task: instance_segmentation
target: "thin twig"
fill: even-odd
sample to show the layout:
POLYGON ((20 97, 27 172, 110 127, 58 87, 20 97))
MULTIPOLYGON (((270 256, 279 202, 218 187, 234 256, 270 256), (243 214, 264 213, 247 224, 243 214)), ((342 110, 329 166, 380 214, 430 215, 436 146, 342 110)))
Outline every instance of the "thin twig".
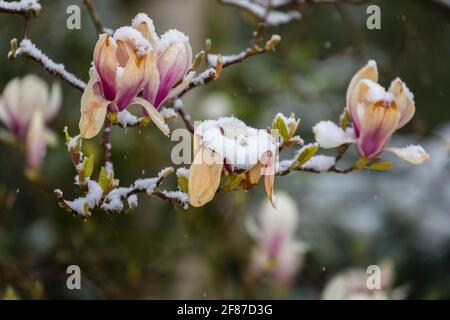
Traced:
POLYGON ((96 29, 97 33, 100 34, 104 32, 104 29, 101 22, 96 10, 92 2, 92 0, 84 0, 84 3, 87 9, 96 29))

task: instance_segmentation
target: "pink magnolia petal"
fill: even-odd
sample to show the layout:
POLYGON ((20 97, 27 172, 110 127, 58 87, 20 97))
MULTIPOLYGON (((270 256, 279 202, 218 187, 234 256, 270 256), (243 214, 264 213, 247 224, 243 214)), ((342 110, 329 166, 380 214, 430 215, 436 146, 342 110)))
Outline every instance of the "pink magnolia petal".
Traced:
POLYGON ((101 85, 104 95, 107 100, 114 101, 116 94, 116 76, 118 63, 117 54, 117 45, 114 40, 107 34, 101 34, 95 48, 93 58, 96 69, 99 75, 101 81, 101 85))
POLYGON ((398 129, 404 126, 411 120, 415 113, 415 104, 413 95, 406 85, 401 79, 397 78, 392 83, 389 90, 394 96, 399 110, 401 115, 401 118, 398 125, 398 129))
POLYGON ((46 135, 44 119, 41 110, 36 110, 33 114, 30 126, 27 135, 26 143, 27 157, 27 165, 29 169, 36 170, 40 168, 45 157, 46 149, 46 135))

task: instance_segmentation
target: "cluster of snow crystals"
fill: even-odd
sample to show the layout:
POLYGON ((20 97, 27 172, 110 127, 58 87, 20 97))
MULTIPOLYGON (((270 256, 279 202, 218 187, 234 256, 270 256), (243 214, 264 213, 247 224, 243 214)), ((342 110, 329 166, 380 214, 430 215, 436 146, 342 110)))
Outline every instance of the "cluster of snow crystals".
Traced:
POLYGON ((65 204, 72 210, 80 215, 86 215, 85 208, 87 202, 85 197, 81 197, 71 201, 64 200, 65 204))
MULTIPOLYGON (((45 69, 53 73, 59 74, 62 77, 68 82, 84 90, 86 85, 84 82, 65 70, 65 66, 62 64, 58 64, 53 61, 49 58, 40 50, 28 39, 23 39, 20 44, 19 48, 16 50, 17 54, 21 54, 25 53, 36 60, 41 62, 44 65, 45 69)), ((9 52, 9 56, 11 56, 13 52, 9 52)))
POLYGON ((160 113, 164 119, 172 119, 177 117, 177 115, 174 109, 172 108, 167 108, 163 107, 160 111, 160 113))
POLYGON ((173 173, 174 170, 173 167, 167 167, 161 170, 160 171, 157 176, 158 180, 159 179, 166 177, 172 173, 173 173))
POLYGON ((389 102, 394 100, 395 98, 393 94, 389 92, 386 91, 384 87, 383 87, 379 84, 373 81, 368 79, 364 79, 363 82, 369 87, 369 91, 367 93, 367 101, 370 102, 384 101, 389 102))
MULTIPOLYGON (((265 19, 266 23, 271 26, 276 26, 290 22, 301 18, 301 14, 297 11, 291 11, 287 12, 279 11, 270 11, 268 14, 267 10, 269 10, 269 3, 261 1, 256 2, 251 0, 222 0, 223 3, 235 6, 243 9, 251 13, 257 17, 261 19, 265 19)), ((275 6, 279 6, 283 4, 283 0, 277 0, 278 4, 275 6)))
POLYGON ((247 52, 244 51, 240 53, 233 55, 220 56, 215 54, 208 54, 208 63, 212 66, 216 66, 219 58, 220 57, 221 62, 225 65, 227 65, 235 61, 241 60, 246 57, 247 52))
POLYGON ((130 193, 134 190, 131 188, 125 188, 121 187, 123 188, 118 188, 113 190, 108 194, 103 203, 101 207, 103 210, 110 211, 119 212, 117 211, 122 211, 124 207, 123 203, 123 199, 128 198, 129 193, 130 193))
POLYGON ((134 182, 134 187, 132 187, 136 190, 145 190, 147 194, 153 193, 157 186, 158 178, 147 178, 145 179, 139 179, 134 182))
POLYGON ((177 110, 182 109, 184 106, 182 99, 176 99, 174 102, 174 108, 177 110))
POLYGON ((315 135, 315 138, 319 145, 324 148, 334 148, 347 143, 354 143, 355 141, 354 132, 352 128, 349 128, 345 131, 340 127, 331 121, 322 121, 313 126, 313 131, 315 135))
POLYGON ((137 50, 138 56, 142 56, 147 54, 152 50, 152 46, 142 35, 139 31, 131 27, 124 26, 116 30, 113 37, 117 42, 117 40, 128 41, 132 41, 134 46, 137 50))
POLYGON ((78 139, 80 139, 80 136, 78 135, 74 137, 71 137, 67 143, 67 147, 69 152, 75 150, 76 146, 77 148, 78 139))
POLYGON ((204 85, 207 79, 209 79, 216 74, 216 70, 214 67, 210 67, 212 68, 209 68, 204 71, 197 76, 192 79, 192 83, 195 85, 204 85))
POLYGON ((308 169, 315 170, 320 172, 324 172, 329 170, 329 169, 335 165, 335 158, 329 156, 319 155, 311 158, 308 162, 303 165, 302 166, 303 169, 308 169))
POLYGON ((411 91, 406 85, 400 78, 396 78, 391 82, 391 86, 390 87, 392 88, 394 83, 398 81, 402 81, 403 85, 404 83, 403 89, 404 87, 404 92, 406 96, 407 97, 412 100, 414 100, 414 95, 411 91))
POLYGON ((188 169, 184 167, 181 167, 177 169, 176 174, 177 177, 183 177, 188 178, 189 176, 189 169, 188 169))
POLYGON ((12 2, 8 2, 6 1, 0 0, 0 8, 5 10, 17 12, 24 12, 30 10, 36 11, 39 12, 42 8, 38 1, 39 0, 24 0, 12 2))
POLYGON ((258 162, 266 152, 270 151, 272 154, 276 154, 276 149, 272 136, 264 130, 256 129, 246 126, 244 122, 233 117, 225 117, 214 120, 208 120, 199 125, 195 131, 196 134, 202 137, 201 142, 202 146, 211 149, 223 157, 229 163, 240 169, 248 170, 258 162))
POLYGON ((103 194, 103 190, 100 185, 96 182, 92 180, 87 180, 88 192, 86 196, 86 201, 90 208, 93 208, 98 205, 101 200, 103 194))
POLYGON ((130 195, 127 199, 128 206, 131 208, 136 208, 138 205, 138 198, 136 194, 131 194, 133 195, 130 195))
POLYGON ((118 113, 117 118, 118 121, 123 127, 134 126, 140 123, 141 119, 132 114, 127 110, 126 109, 118 113))
POLYGON ((183 205, 184 210, 185 209, 188 209, 189 205, 189 198, 188 194, 185 193, 180 191, 168 191, 164 190, 160 192, 169 199, 175 200, 176 201, 183 205))
POLYGON ((147 14, 143 13, 138 13, 132 21, 132 26, 133 28, 137 28, 143 23, 147 24, 147 25, 153 33, 157 36, 153 20, 150 18, 149 18, 147 14))
POLYGON ((183 33, 175 29, 170 29, 164 33, 158 41, 157 46, 158 46, 157 50, 159 54, 160 53, 164 51, 170 46, 173 44, 178 43, 188 43, 190 38, 183 33))
POLYGON ((106 161, 105 164, 105 168, 108 174, 108 175, 112 173, 113 173, 113 163, 110 161, 106 161))

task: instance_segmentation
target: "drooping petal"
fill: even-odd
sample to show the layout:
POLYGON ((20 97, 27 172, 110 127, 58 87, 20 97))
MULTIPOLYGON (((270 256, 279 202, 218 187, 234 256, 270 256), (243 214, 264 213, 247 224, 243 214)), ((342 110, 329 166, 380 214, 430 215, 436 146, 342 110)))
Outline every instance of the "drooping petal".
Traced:
POLYGON ((223 164, 223 158, 218 154, 207 148, 202 148, 197 154, 194 159, 194 161, 189 170, 188 191, 190 204, 195 207, 201 207, 212 200, 219 187, 223 164))
POLYGON ((271 152, 267 152, 265 156, 263 158, 261 162, 263 163, 264 167, 264 184, 266 193, 269 200, 272 206, 276 209, 276 203, 274 197, 273 190, 275 178, 275 158, 273 154, 271 152))
POLYGON ((45 125, 42 110, 36 109, 32 117, 29 129, 27 135, 26 143, 27 157, 27 163, 28 169, 37 170, 40 168, 44 159, 46 150, 46 138, 45 125))
MULTIPOLYGON (((378 71, 376 62, 374 60, 370 60, 367 64, 356 73, 351 80, 347 90, 346 98, 347 106, 349 108, 350 100, 354 90, 360 81, 364 79, 368 79, 374 81, 374 82, 378 82, 378 71)), ((351 110, 348 111, 351 112, 351 110)))
POLYGON ((415 111, 415 107, 414 96, 406 85, 401 79, 397 78, 391 84, 389 91, 394 95, 396 102, 398 108, 401 115, 397 130, 405 125, 411 120, 414 115, 415 111))
POLYGON ((117 45, 114 39, 110 35, 106 34, 100 35, 94 51, 93 60, 101 81, 101 85, 103 92, 105 98, 110 101, 114 101, 116 94, 116 76, 118 67, 117 50, 117 45))
POLYGON ((354 143, 355 139, 353 131, 350 128, 345 131, 340 127, 331 121, 321 121, 314 126, 313 129, 317 143, 323 148, 335 148, 341 145, 349 143, 354 143))
POLYGON ((44 116, 45 118, 45 122, 49 122, 50 121, 55 117, 59 110, 61 105, 62 100, 62 96, 61 87, 59 83, 55 82, 52 86, 50 94, 49 100, 46 107, 44 116))
POLYGON ((99 79, 94 70, 91 73, 91 77, 87 85, 82 97, 81 102, 81 116, 79 124, 80 134, 82 138, 88 139, 96 136, 100 131, 103 125, 107 112, 108 106, 111 102, 105 99, 103 96, 96 94, 95 88, 98 83, 99 79))
POLYGON ((170 134, 170 130, 163 117, 160 113, 156 108, 143 98, 138 97, 133 100, 131 104, 136 104, 142 106, 153 122, 163 134, 167 136, 170 134))
POLYGON ((418 145, 410 145, 410 146, 402 148, 387 148, 384 150, 392 152, 402 159, 412 164, 417 165, 423 164, 425 161, 429 160, 430 156, 428 154, 424 149, 424 148, 418 145))
POLYGON ((168 95, 160 102, 159 107, 160 107, 166 102, 179 96, 190 84, 194 76, 194 72, 191 72, 186 75, 183 79, 181 83, 169 91, 168 95))
POLYGON ((358 139, 357 148, 361 156, 368 158, 373 158, 381 152, 390 139, 397 127, 400 119, 400 114, 396 106, 395 102, 378 101, 369 106, 365 109, 364 116, 361 123, 361 132, 358 139))

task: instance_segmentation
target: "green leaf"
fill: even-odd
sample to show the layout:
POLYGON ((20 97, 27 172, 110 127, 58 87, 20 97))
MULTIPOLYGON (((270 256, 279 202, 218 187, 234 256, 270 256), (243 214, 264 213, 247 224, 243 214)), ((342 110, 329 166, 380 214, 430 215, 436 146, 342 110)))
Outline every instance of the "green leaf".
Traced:
POLYGON ((188 191, 188 179, 184 176, 180 176, 182 175, 178 176, 177 177, 177 181, 181 191, 187 193, 188 191))
POLYGON ((69 142, 71 138, 68 132, 68 130, 66 127, 64 131, 66 142, 66 143, 70 143, 69 142))
POLYGON ((110 183, 108 175, 106 168, 102 166, 99 176, 99 180, 98 181, 103 191, 105 192, 108 190, 110 183))
POLYGON ((232 190, 236 188, 244 178, 245 176, 244 174, 241 174, 237 175, 230 175, 228 178, 228 179, 221 188, 222 192, 226 192, 232 190))
POLYGON ((90 178, 93 172, 94 168, 94 154, 91 154, 89 157, 84 160, 83 165, 83 169, 84 177, 86 178, 90 178))
POLYGON ((311 146, 306 146, 296 155, 296 159, 291 167, 293 169, 298 168, 304 164, 309 160, 315 155, 319 148, 318 145, 309 145, 311 146))
POLYGON ((290 139, 289 138, 289 132, 284 121, 281 117, 277 116, 275 120, 275 126, 274 128, 278 130, 280 135, 286 140, 290 139))
POLYGON ((383 171, 387 170, 391 170, 393 166, 392 163, 387 161, 382 161, 384 162, 379 162, 368 165, 367 166, 368 169, 373 170, 383 171))

